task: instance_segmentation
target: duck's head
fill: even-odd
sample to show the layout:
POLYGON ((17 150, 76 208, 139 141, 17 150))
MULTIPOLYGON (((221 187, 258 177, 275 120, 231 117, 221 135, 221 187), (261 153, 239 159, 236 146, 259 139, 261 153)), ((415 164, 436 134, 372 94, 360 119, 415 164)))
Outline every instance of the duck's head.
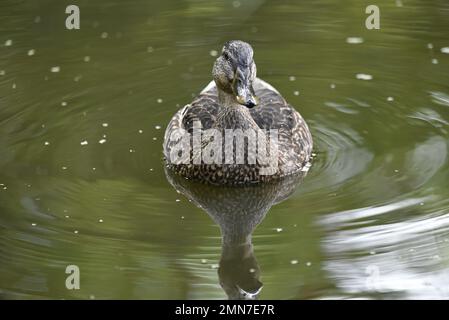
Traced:
POLYGON ((257 99, 256 99, 253 87, 253 82, 256 77, 256 66, 253 59, 253 49, 248 43, 237 40, 233 40, 225 43, 223 47, 221 55, 216 60, 213 69, 213 77, 216 84, 217 88, 226 94, 232 95, 236 102, 249 108, 251 108, 257 105, 257 99))

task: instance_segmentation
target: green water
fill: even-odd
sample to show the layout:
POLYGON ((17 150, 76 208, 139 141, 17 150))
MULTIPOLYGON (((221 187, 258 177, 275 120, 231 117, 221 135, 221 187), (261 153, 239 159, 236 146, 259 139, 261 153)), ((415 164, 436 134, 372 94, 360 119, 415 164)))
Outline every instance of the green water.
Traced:
POLYGON ((0 11, 0 297, 16 299, 108 299, 223 299, 228 297, 220 283, 263 284, 259 299, 376 298, 449 298, 449 195, 448 134, 449 118, 449 55, 440 49, 449 47, 449 4, 446 0, 358 1, 171 1, 133 0, 76 1, 81 11, 81 30, 65 30, 65 7, 74 1, 38 0, 33 1, 1 0, 0 11), (163 132, 172 115, 210 81, 214 53, 229 39, 242 39, 253 44, 259 76, 274 85, 308 122, 314 138, 316 156, 308 175, 275 206, 275 197, 265 197, 267 215, 222 220, 195 205, 210 193, 236 212, 249 207, 239 192, 203 188, 200 193, 177 192, 165 175, 162 154, 163 132), (259 221, 246 256, 221 263, 222 243, 220 228, 244 228, 259 221), (365 6, 376 3, 381 9, 381 30, 365 29, 365 6), (73 264, 80 268, 81 289, 66 290, 66 266, 73 264), (236 272, 250 266, 251 272, 236 280, 236 272), (363 43, 348 43, 347 37, 362 37, 363 43))

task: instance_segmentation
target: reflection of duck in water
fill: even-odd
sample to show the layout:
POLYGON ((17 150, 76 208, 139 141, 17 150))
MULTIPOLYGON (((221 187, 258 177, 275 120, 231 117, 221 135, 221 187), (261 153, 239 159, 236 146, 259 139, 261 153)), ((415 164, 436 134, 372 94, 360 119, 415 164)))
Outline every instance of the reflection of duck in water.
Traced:
POLYGON ((223 187, 207 185, 184 179, 166 169, 167 178, 177 191, 183 194, 200 208, 207 212, 212 219, 220 226, 222 237, 222 253, 219 265, 218 273, 221 285, 230 299, 256 299, 263 286, 259 279, 260 275, 260 270, 253 251, 251 235, 255 228, 264 218, 266 214, 273 205, 281 202, 289 197, 303 178, 304 174, 294 175, 274 182, 243 187, 223 187))
MULTIPOLYGON (((256 77, 256 67, 253 57, 253 49, 249 44, 242 41, 228 41, 224 46, 221 55, 216 59, 213 69, 213 80, 195 99, 192 103, 185 106, 174 115, 166 130, 164 140, 164 155, 171 170, 182 176, 219 185, 231 185, 270 181, 298 172, 306 166, 310 158, 312 147, 312 138, 306 122, 294 108, 290 106, 277 90, 267 83, 256 77), (223 132, 228 129, 249 131, 271 141, 271 133, 276 132, 277 146, 275 154, 271 153, 271 144, 265 143, 256 146, 258 154, 265 153, 264 149, 270 150, 270 160, 263 161, 259 158, 255 161, 246 160, 242 163, 225 161, 224 153, 217 156, 217 161, 212 164, 202 159, 197 152, 192 152, 188 161, 178 161, 180 136, 185 135, 184 130, 190 134, 195 131, 195 126, 199 126, 200 130, 218 130, 223 138, 223 132), (265 174, 267 166, 274 171, 269 174, 265 174), (197 156, 198 163, 191 160, 197 156), (266 148, 260 146, 270 146, 266 148)), ((214 136, 214 140, 203 141, 202 148, 219 143, 214 136)), ((249 151, 247 143, 244 149, 249 151)), ((225 144, 224 138, 220 140, 225 144)))

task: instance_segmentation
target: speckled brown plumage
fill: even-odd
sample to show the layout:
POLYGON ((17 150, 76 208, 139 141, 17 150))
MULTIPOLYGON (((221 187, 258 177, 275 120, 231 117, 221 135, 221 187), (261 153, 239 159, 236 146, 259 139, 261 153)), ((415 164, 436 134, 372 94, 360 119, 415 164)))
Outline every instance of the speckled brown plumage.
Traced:
MULTIPOLYGON (((312 138, 306 123, 299 113, 272 87, 252 74, 246 77, 254 76, 250 81, 251 89, 259 101, 258 105, 250 109, 232 102, 225 106, 227 99, 232 99, 227 83, 222 83, 226 77, 233 77, 229 73, 229 66, 222 57, 221 62, 218 58, 214 68, 214 79, 216 84, 211 84, 196 97, 191 104, 187 105, 176 113, 167 127, 164 143, 164 154, 167 161, 167 167, 174 172, 188 179, 192 179, 220 185, 230 185, 256 183, 275 180, 305 169, 310 159, 312 148, 312 138), (278 169, 273 175, 261 175, 259 170, 263 167, 260 163, 230 164, 174 164, 169 161, 170 152, 174 142, 169 139, 172 132, 181 128, 192 134, 194 121, 199 121, 203 130, 214 128, 221 130, 227 129, 250 128, 260 130, 277 129, 279 138, 278 145, 278 169)), ((237 54, 238 46, 234 46, 232 54, 237 54)), ((247 68, 255 72, 255 66, 247 68)))

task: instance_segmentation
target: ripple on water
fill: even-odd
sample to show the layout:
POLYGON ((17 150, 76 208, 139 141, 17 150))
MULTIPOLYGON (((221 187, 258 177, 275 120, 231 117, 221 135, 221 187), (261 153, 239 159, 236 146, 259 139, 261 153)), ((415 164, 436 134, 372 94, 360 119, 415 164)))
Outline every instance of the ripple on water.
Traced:
POLYGON ((325 268, 337 282, 337 286, 348 293, 360 295, 383 292, 393 297, 418 299, 423 298, 449 298, 449 292, 447 285, 449 279, 447 270, 440 256, 446 252, 449 247, 448 242, 444 240, 449 231, 449 215, 446 210, 418 216, 412 219, 401 219, 399 212, 421 207, 422 201, 436 201, 435 197, 408 199, 387 205, 335 213, 326 218, 321 220, 322 225, 333 230, 328 232, 323 242, 323 247, 329 258, 324 264, 325 268), (379 224, 373 222, 389 214, 399 215, 394 222, 379 224), (356 228, 352 223, 356 221, 360 222, 356 228), (353 227, 348 231, 348 225, 353 227), (377 254, 367 254, 373 251, 377 254), (360 225, 361 220, 365 223, 360 225))
POLYGON ((416 145, 414 149, 408 152, 406 156, 405 168, 408 172, 410 183, 414 185, 415 188, 419 188, 426 183, 436 175, 441 172, 443 167, 447 162, 447 154, 448 144, 447 139, 440 136, 434 136, 429 138, 425 141, 416 145))
POLYGON ((449 106, 449 95, 446 94, 442 92, 432 91, 429 92, 432 98, 432 101, 438 104, 445 106, 449 106))
POLYGON ((306 188, 323 187, 324 184, 328 190, 361 173, 366 169, 375 156, 364 145, 364 138, 356 131, 343 123, 334 124, 324 119, 320 119, 319 126, 314 128, 314 149, 317 151, 318 155, 312 166, 312 175, 307 178, 306 188), (320 152, 325 149, 325 153, 320 152))

